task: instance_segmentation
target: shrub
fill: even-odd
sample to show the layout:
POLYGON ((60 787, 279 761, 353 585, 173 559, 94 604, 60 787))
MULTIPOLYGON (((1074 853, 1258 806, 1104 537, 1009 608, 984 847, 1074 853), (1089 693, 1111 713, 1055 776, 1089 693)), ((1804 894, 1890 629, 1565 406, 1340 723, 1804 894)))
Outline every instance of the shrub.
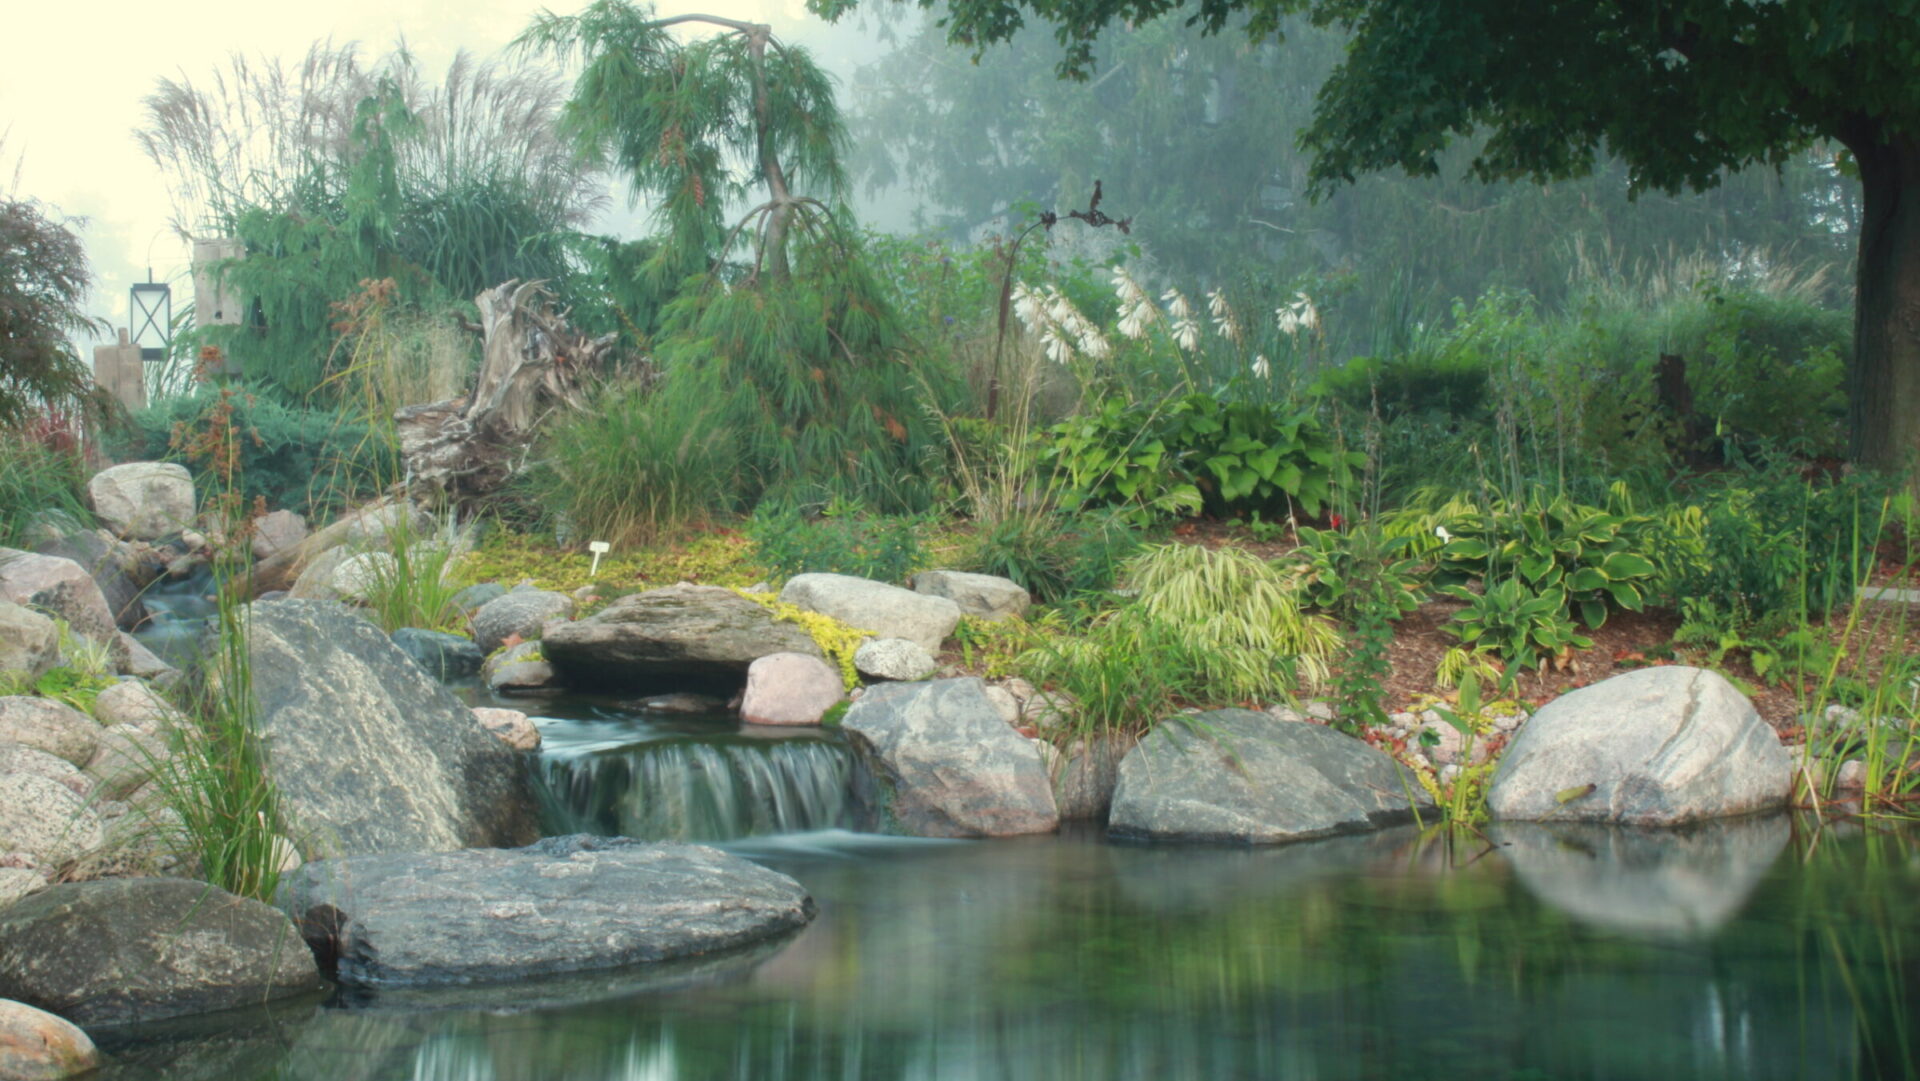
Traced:
POLYGON ((80 455, 71 449, 62 449, 24 433, 0 430, 0 547, 30 548, 29 531, 34 520, 50 512, 64 514, 84 524, 93 520, 84 498, 87 473, 80 455))
POLYGON ((1111 588, 1128 558, 1139 548, 1139 537, 1121 514, 1071 514, 1055 511, 1013 514, 998 521, 980 524, 964 569, 1005 577, 1021 585, 1039 602, 1050 603, 1111 588))
POLYGON ((733 431, 708 411, 661 401, 641 385, 609 387, 587 410, 556 423, 547 435, 542 459, 529 474, 523 488, 554 513, 564 514, 577 534, 622 545, 641 543, 662 532, 734 507, 740 497, 740 465, 733 431))
POLYGON ((265 393, 204 387, 192 394, 161 401, 134 415, 131 427, 111 441, 113 456, 125 460, 181 460, 194 472, 197 486, 210 493, 217 483, 207 472, 207 461, 190 453, 191 434, 204 429, 213 410, 230 403, 240 435, 236 445, 240 494, 248 505, 263 498, 269 507, 297 509, 317 519, 373 496, 398 472, 393 446, 373 437, 368 425, 335 412, 285 405, 265 393))
POLYGON ((745 529, 754 546, 754 558, 780 579, 807 572, 837 573, 896 584, 927 563, 919 536, 929 523, 924 516, 872 515, 847 510, 811 518, 794 509, 761 507, 745 529))

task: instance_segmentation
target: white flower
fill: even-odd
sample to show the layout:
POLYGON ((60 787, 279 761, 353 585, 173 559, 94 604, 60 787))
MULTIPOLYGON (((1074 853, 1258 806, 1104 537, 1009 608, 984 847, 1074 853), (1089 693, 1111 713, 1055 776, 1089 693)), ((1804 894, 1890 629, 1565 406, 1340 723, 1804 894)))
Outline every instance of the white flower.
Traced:
POLYGON ((1289 336, 1295 336, 1302 330, 1317 333, 1321 325, 1317 308, 1306 293, 1296 293, 1296 300, 1288 305, 1278 308, 1275 312, 1278 329, 1289 336))
POLYGON ((1241 324, 1226 298, 1223 290, 1216 289, 1208 293, 1209 309, 1216 332, 1222 337, 1237 345, 1242 343, 1243 335, 1241 324))
POLYGON ((1044 321, 1039 299, 1024 282, 1016 282, 1011 292, 1013 310, 1021 323, 1031 331, 1037 331, 1044 321))
POLYGON ((1198 322, 1190 317, 1175 320, 1170 328, 1177 345, 1184 351, 1191 352, 1196 350, 1199 342, 1200 330, 1198 322))
POLYGON ((1452 534, 1443 526, 1437 526, 1434 531, 1434 535, 1443 543, 1450 542, 1453 538, 1452 534))
POLYGON ((1270 377, 1271 371, 1270 363, 1264 354, 1257 354, 1251 363, 1251 369, 1254 375, 1264 379, 1270 377))
POLYGON ((1161 298, 1163 302, 1167 304, 1170 316, 1176 320, 1189 320, 1193 318, 1194 312, 1190 303, 1186 297, 1176 289, 1170 288, 1161 298))

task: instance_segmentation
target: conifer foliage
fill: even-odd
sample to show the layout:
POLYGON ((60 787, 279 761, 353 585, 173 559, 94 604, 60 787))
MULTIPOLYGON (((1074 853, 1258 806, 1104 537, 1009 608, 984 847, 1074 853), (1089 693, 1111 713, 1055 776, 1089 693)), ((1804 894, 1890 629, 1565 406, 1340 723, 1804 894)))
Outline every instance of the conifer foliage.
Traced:
MULTIPOLYGON (((654 199, 664 235, 640 272, 654 287, 677 286, 677 297, 665 309, 655 351, 663 381, 642 400, 623 390, 608 408, 629 410, 661 446, 709 445, 717 429, 740 455, 730 484, 671 503, 683 514, 691 504, 719 510, 769 498, 791 504, 853 497, 882 510, 918 509, 931 498, 914 465, 933 440, 919 396, 930 388, 943 398, 953 383, 941 374, 908 369, 901 325, 864 265, 849 214, 843 206, 845 135, 829 80, 804 50, 779 41, 768 26, 704 14, 656 18, 650 7, 619 0, 598 0, 576 15, 541 15, 520 39, 520 47, 558 55, 579 65, 564 124, 592 154, 628 175, 636 196, 654 199), (686 24, 714 31, 685 41, 671 30, 686 24)), ((605 493, 585 490, 586 466, 573 454, 554 455, 575 520, 631 521, 605 493)))

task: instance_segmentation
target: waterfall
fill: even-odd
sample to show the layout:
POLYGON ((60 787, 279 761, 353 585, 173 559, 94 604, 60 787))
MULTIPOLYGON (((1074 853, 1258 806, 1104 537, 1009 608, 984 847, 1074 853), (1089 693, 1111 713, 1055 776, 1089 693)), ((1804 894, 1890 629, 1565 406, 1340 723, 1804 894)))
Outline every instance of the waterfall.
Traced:
POLYGON ((851 757, 835 738, 775 738, 665 739, 544 756, 539 768, 549 832, 618 835, 648 840, 723 841, 742 837, 825 829, 843 825, 851 757))

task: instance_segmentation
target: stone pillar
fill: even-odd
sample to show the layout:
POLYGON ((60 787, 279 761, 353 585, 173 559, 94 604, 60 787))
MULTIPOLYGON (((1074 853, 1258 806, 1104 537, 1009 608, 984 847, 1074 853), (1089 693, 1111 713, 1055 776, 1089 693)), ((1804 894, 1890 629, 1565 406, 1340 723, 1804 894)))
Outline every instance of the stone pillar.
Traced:
POLYGON ((131 412, 145 407, 144 367, 139 346, 130 341, 128 329, 120 328, 117 343, 98 345, 94 348, 93 366, 96 383, 110 394, 121 406, 131 412))
MULTIPOLYGON (((198 327, 240 325, 243 321, 244 299, 216 273, 215 266, 222 262, 242 258, 245 248, 237 238, 195 238, 192 243, 191 275, 194 293, 194 320, 198 327)), ((229 353, 224 359, 224 374, 239 374, 238 366, 229 353)))

